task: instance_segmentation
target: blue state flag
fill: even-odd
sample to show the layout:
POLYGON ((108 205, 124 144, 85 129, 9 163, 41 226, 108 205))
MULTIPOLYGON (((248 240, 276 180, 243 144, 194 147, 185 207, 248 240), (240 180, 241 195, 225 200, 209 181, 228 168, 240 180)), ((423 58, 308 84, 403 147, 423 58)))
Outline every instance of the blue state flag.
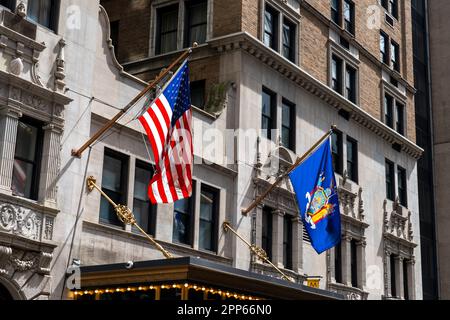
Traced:
POLYGON ((333 169, 331 149, 329 139, 326 140, 307 160, 289 174, 290 179, 295 191, 303 223, 311 239, 312 245, 316 251, 320 254, 327 250, 336 246, 341 240, 341 221, 339 203, 335 177, 333 169))

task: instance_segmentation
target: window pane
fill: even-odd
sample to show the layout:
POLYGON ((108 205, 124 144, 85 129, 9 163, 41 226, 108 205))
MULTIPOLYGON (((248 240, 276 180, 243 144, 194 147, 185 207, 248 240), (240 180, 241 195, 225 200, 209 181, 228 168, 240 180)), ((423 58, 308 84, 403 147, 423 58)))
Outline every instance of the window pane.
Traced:
POLYGON ((28 2, 28 6, 27 13, 28 17, 35 22, 52 29, 52 18, 53 12, 58 4, 58 2, 54 0, 33 0, 28 2))
POLYGON ((390 96, 386 94, 385 97, 385 124, 390 127, 393 128, 393 98, 390 96))
POLYGON ((335 279, 337 283, 342 283, 342 262, 341 243, 339 243, 335 248, 335 262, 335 279))
POLYGON ((36 148, 38 133, 38 128, 34 126, 19 121, 17 135, 17 140, 15 153, 15 157, 23 160, 35 162, 36 153, 36 148))
POLYGON ((201 220, 200 222, 199 239, 199 247, 202 249, 211 251, 215 250, 213 248, 212 240, 213 234, 213 224, 210 222, 205 221, 201 220))
POLYGON ((133 208, 133 213, 136 219, 138 225, 146 231, 146 232, 151 233, 150 230, 149 225, 149 221, 151 209, 151 205, 149 201, 140 200, 136 198, 134 199, 133 208))
POLYGON ((189 28, 188 32, 189 32, 188 42, 185 46, 192 46, 193 43, 196 42, 200 44, 206 42, 207 20, 207 5, 206 1, 201 1, 203 2, 191 4, 188 9, 189 23, 188 21, 189 28))
POLYGON ((148 197, 148 186, 151 180, 152 176, 152 171, 150 165, 148 165, 149 168, 147 169, 136 167, 135 172, 134 194, 134 198, 145 201, 147 201, 148 197))
POLYGON ((176 242, 186 244, 190 244, 189 234, 190 230, 190 219, 189 215, 184 214, 180 212, 175 211, 174 214, 173 238, 173 241, 176 242))
POLYGON ((107 189, 112 191, 121 192, 121 184, 122 162, 121 160, 108 155, 105 155, 104 159, 104 163, 102 181, 102 188, 107 189))
POLYGON ((31 198, 33 178, 33 174, 34 168, 33 164, 27 163, 16 159, 14 162, 13 174, 12 183, 12 188, 13 194, 22 197, 27 198, 31 198))
POLYGON ((271 260, 272 256, 272 212, 273 210, 267 207, 266 206, 263 210, 262 225, 262 249, 265 250, 270 260, 271 260))
POLYGON ((191 104, 195 106, 196 107, 203 109, 205 106, 205 80, 202 80, 198 81, 194 81, 190 83, 191 100, 191 104))
POLYGON ((177 50, 177 42, 178 20, 178 9, 175 5, 174 7, 165 8, 158 10, 158 19, 159 33, 160 37, 159 40, 159 45, 157 49, 157 53, 165 53, 171 51, 177 50))
POLYGON ((399 103, 398 102, 396 107, 397 109, 397 119, 396 128, 397 132, 403 135, 404 133, 404 106, 401 104, 399 103))
MULTIPOLYGON (((123 225, 122 224, 119 220, 112 205, 103 197, 101 197, 100 212, 100 220, 101 222, 119 226, 123 225)), ((121 195, 122 194, 107 190, 102 190, 116 203, 121 203, 121 195)))
POLYGON ((213 211, 214 207, 215 195, 211 193, 204 190, 202 190, 202 192, 200 202, 201 207, 200 210, 200 218, 207 221, 212 221, 213 219, 213 211))

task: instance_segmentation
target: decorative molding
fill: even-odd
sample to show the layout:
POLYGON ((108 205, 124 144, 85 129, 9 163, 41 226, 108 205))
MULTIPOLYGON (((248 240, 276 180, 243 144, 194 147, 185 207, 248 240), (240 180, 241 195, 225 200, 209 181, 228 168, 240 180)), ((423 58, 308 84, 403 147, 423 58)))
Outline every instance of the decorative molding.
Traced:
POLYGON ((347 300, 367 300, 369 293, 362 290, 361 289, 352 287, 337 283, 330 283, 328 287, 328 290, 335 293, 342 294, 346 299, 347 300))
POLYGON ((402 151, 415 159, 419 159, 424 150, 405 137, 399 134, 371 115, 339 94, 335 92, 325 84, 320 82, 298 66, 287 60, 269 48, 265 47, 261 41, 246 32, 241 32, 230 35, 212 39, 208 42, 209 46, 214 49, 219 53, 230 52, 240 50, 244 51, 259 60, 307 91, 321 99, 331 106, 338 110, 344 109, 351 114, 351 119, 376 134, 390 144, 398 144, 402 146, 402 151))
POLYGON ((66 43, 64 39, 63 38, 59 41, 58 46, 59 44, 59 50, 58 55, 55 62, 55 71, 54 75, 55 79, 55 86, 54 90, 56 91, 63 92, 66 85, 64 81, 65 77, 66 77, 65 70, 65 49, 66 43))
POLYGON ((14 205, 10 203, 6 203, 2 201, 0 204, 0 232, 35 241, 43 241, 41 240, 52 241, 54 231, 53 229, 54 221, 54 216, 42 213, 33 209, 26 208, 18 205, 14 205))
POLYGON ((383 206, 384 214, 383 212, 384 220, 384 236, 408 243, 411 243, 411 247, 416 245, 412 243, 413 239, 413 230, 411 220, 411 211, 408 212, 407 216, 404 216, 403 213, 404 208, 400 205, 398 197, 392 204, 392 210, 389 215, 389 212, 387 207, 388 201, 386 200, 384 201, 383 206))
POLYGON ((10 247, 0 246, 0 275, 5 274, 8 272, 5 270, 8 263, 12 254, 12 250, 10 247))

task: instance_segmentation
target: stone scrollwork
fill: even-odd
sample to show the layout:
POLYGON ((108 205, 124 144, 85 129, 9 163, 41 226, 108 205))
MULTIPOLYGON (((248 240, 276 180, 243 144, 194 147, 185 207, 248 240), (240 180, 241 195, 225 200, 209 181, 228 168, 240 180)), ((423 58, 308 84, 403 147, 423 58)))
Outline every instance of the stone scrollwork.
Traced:
POLYGON ((12 254, 12 250, 10 247, 0 246, 0 275, 3 274, 7 273, 6 272, 5 268, 8 263, 10 258, 12 254))
POLYGON ((0 204, 0 231, 4 231, 33 240, 39 241, 41 235, 42 215, 31 210, 18 207, 8 204, 2 203, 4 204, 0 204))

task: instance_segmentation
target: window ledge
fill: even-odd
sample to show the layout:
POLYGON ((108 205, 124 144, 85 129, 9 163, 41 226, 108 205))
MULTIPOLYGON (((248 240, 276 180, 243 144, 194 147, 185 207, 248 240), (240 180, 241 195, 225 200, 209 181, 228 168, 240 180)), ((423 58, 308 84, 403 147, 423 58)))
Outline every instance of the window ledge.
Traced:
POLYGON ((197 113, 210 119, 214 121, 218 119, 219 115, 217 114, 210 113, 200 108, 193 105, 192 104, 192 109, 197 113))

